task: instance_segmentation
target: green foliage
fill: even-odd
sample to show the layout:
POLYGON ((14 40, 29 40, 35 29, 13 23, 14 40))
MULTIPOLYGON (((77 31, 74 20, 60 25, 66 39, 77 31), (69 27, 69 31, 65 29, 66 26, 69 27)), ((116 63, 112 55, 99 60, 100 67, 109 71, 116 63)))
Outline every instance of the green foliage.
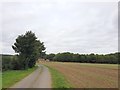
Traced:
POLYGON ((18 59, 18 56, 14 55, 2 55, 2 71, 11 70, 16 70, 21 69, 21 65, 23 64, 20 63, 20 59, 18 59))
POLYGON ((75 54, 67 52, 63 53, 59 53, 57 54, 53 57, 52 57, 54 61, 67 62, 74 62, 89 63, 103 63, 114 64, 118 64, 119 63, 118 58, 120 57, 120 53, 116 53, 103 55, 93 54, 95 53, 87 54, 75 54))
POLYGON ((13 56, 9 55, 2 55, 2 71, 8 70, 13 68, 12 65, 12 60, 13 56))
POLYGON ((55 55, 54 60, 61 61, 68 62, 73 60, 72 55, 74 54, 67 52, 63 53, 59 53, 55 55))
POLYGON ((37 59, 41 56, 41 58, 43 53, 44 53, 43 51, 45 50, 44 43, 39 41, 38 39, 37 41, 37 38, 34 33, 30 32, 32 31, 28 31, 24 34, 26 35, 19 35, 17 39, 16 40, 16 41, 12 47, 15 51, 16 53, 20 53, 18 55, 18 61, 20 64, 20 68, 18 69, 25 69, 34 67, 35 64, 37 59))
POLYGON ((11 62, 12 66, 12 70, 17 70, 21 69, 22 65, 20 62, 22 61, 17 57, 19 56, 14 55, 11 62))
POLYGON ((55 56, 55 54, 51 54, 53 53, 46 55, 46 59, 50 59, 48 60, 53 61, 53 59, 55 56))

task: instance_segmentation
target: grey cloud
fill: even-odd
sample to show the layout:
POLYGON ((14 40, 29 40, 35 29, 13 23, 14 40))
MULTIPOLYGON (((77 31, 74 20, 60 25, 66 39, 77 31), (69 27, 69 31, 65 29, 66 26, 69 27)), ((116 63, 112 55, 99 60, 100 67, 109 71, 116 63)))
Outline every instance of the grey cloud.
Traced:
POLYGON ((71 2, 67 3, 54 2, 54 1, 51 3, 26 3, 6 3, 2 4, 2 27, 3 49, 3 53, 14 53, 14 52, 11 47, 11 45, 15 42, 15 38, 19 35, 25 33, 25 31, 30 30, 31 30, 36 33, 37 37, 42 41, 45 42, 46 49, 47 53, 55 53, 67 51, 78 53, 89 53, 93 52, 98 53, 105 53, 116 52, 118 48, 117 49, 118 42, 117 44, 118 38, 117 33, 117 21, 116 23, 117 16, 117 12, 116 7, 117 9, 117 3, 111 3, 107 2, 99 3, 76 3, 78 2, 70 3, 71 2))

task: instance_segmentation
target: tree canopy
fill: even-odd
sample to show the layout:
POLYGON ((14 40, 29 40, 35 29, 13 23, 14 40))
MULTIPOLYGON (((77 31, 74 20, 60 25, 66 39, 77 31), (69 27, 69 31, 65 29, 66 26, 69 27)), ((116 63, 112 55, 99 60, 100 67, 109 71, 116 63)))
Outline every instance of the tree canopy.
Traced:
POLYGON ((36 60, 41 56, 42 58, 42 54, 45 53, 44 49, 45 51, 44 43, 37 39, 38 38, 34 35, 36 34, 31 31, 28 31, 24 34, 26 35, 19 35, 16 40, 16 41, 12 47, 15 51, 17 54, 18 52, 18 57, 19 61, 21 64, 21 69, 25 69, 30 67, 30 68, 34 66, 36 62, 36 60))

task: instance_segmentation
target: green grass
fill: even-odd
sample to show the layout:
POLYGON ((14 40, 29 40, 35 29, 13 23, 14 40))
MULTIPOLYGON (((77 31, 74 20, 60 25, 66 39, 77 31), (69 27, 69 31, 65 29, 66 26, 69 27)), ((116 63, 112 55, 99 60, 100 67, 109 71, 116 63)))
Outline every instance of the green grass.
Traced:
POLYGON ((31 68, 27 70, 14 70, 6 71, 2 73, 2 88, 8 88, 13 85, 17 82, 19 81, 30 74, 31 73, 37 68, 37 66, 32 68, 31 68))
MULTIPOLYGON (((52 77, 52 88, 72 88, 72 87, 65 78, 63 74, 62 74, 58 71, 55 69, 48 66, 47 66, 49 69, 51 73, 52 77)), ((46 66, 46 65, 45 64, 45 66, 46 66)))

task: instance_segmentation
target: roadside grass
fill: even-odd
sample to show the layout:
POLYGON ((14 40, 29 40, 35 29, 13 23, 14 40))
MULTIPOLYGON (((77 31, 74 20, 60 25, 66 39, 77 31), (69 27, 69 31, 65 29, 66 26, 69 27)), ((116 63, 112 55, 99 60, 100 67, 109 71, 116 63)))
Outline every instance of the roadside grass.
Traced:
POLYGON ((8 88, 13 85, 17 82, 21 80, 22 79, 27 76, 35 70, 37 69, 37 66, 34 67, 26 70, 12 70, 6 71, 2 73, 2 88, 8 88))
POLYGON ((58 87, 58 89, 61 88, 65 89, 69 88, 73 88, 72 87, 69 82, 65 79, 64 75, 60 73, 60 72, 53 68, 49 66, 45 65, 46 66, 48 67, 52 76, 52 88, 56 90, 58 87))

